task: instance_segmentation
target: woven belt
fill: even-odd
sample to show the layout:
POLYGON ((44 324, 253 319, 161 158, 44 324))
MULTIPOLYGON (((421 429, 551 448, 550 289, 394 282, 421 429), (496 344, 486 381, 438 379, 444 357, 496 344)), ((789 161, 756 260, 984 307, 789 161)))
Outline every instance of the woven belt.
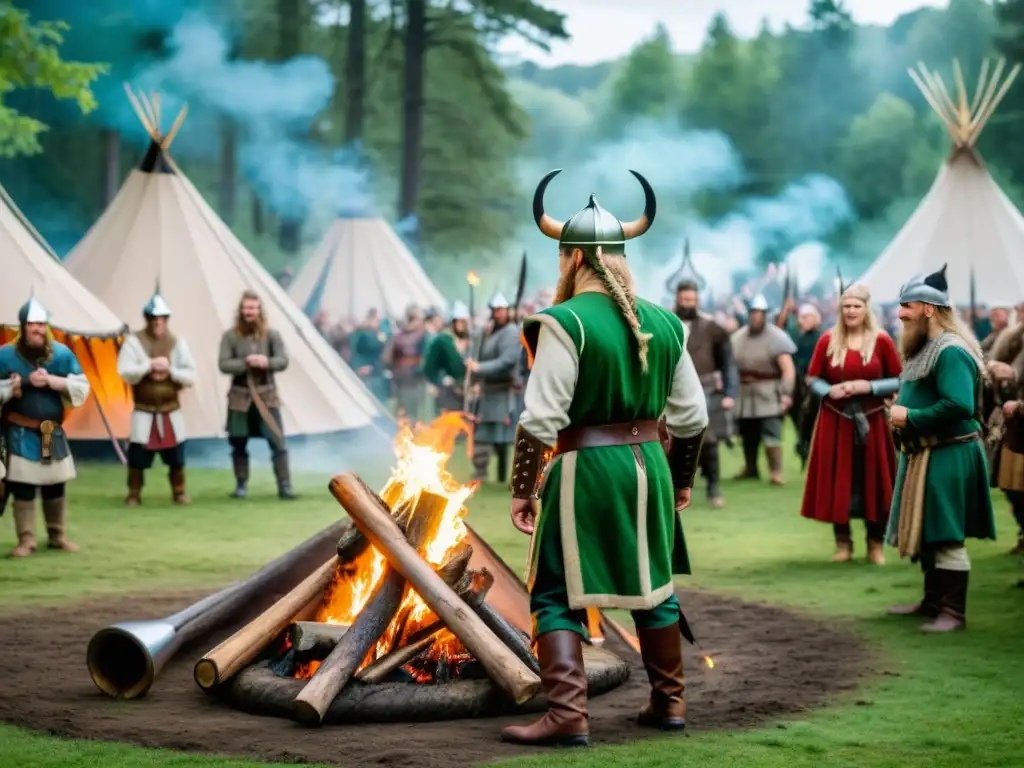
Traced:
POLYGON ((651 442, 656 442, 660 440, 657 420, 642 420, 615 424, 569 428, 558 433, 555 453, 562 454, 589 448, 607 447, 621 445, 633 445, 651 442))

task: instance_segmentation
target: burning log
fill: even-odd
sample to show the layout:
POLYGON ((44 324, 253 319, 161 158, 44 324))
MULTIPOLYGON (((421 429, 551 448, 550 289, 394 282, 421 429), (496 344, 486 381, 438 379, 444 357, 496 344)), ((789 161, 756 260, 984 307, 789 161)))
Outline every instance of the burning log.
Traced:
POLYGON ((326 655, 334 648, 350 627, 344 625, 321 622, 303 621, 297 621, 292 626, 289 633, 290 643, 297 654, 315 656, 319 653, 326 655))
POLYGON ((540 675, 540 664, 532 652, 528 640, 516 629, 510 624, 492 607, 485 603, 471 606, 491 632, 513 652, 517 658, 535 674, 540 675))
MULTIPOLYGON (((356 675, 356 679, 368 684, 380 683, 394 670, 413 660, 431 646, 440 634, 446 628, 443 621, 438 620, 418 631, 409 639, 408 644, 374 661, 356 675)), ((493 582, 493 578, 485 572, 478 575, 463 571, 464 575, 460 577, 456 593, 474 608, 482 604, 493 582)), ((468 551, 464 559, 463 570, 468 563, 471 549, 467 546, 468 551)), ((455 557, 449 563, 459 562, 460 558, 455 557)), ((444 574, 446 568, 442 568, 440 572, 444 574)), ((448 569, 450 578, 452 569, 448 569)), ((447 578, 446 583, 452 583, 447 578)))
POLYGON ((369 542, 359 529, 353 523, 343 534, 338 540, 337 551, 339 558, 342 562, 351 562, 355 560, 364 553, 369 546, 369 542))
MULTIPOLYGON (((330 703, 346 685, 370 650, 388 628, 401 604, 406 585, 406 578, 390 564, 372 595, 346 633, 315 672, 294 702, 294 718, 305 725, 320 725, 330 703)), ((425 492, 420 495, 410 520, 407 545, 416 548, 423 546, 435 532, 447 505, 447 498, 434 494, 425 492)), ((382 503, 378 497, 374 497, 377 504, 382 503)), ((465 556, 464 563, 468 564, 469 557, 465 556)), ((393 520, 390 513, 386 513, 389 520, 393 520)))
POLYGON ((318 604, 325 589, 333 578, 339 562, 338 557, 334 556, 262 614, 212 650, 197 662, 194 671, 194 678, 199 686, 205 690, 211 690, 222 683, 248 664, 299 614, 312 603, 318 604))
POLYGON ((406 578, 424 601, 462 642, 485 668, 492 679, 517 703, 525 702, 540 689, 540 680, 487 626, 421 557, 406 539, 398 525, 374 493, 353 474, 347 473, 334 478, 330 485, 331 491, 378 551, 385 555, 392 567, 406 578))

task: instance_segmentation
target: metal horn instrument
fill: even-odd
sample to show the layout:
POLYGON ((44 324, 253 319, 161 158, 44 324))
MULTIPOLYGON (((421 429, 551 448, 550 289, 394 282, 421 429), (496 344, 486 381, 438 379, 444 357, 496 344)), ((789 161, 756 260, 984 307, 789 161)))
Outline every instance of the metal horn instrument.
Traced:
POLYGON ((92 636, 87 649, 87 665, 93 681, 100 690, 114 698, 131 699, 145 696, 168 661, 187 643, 221 628, 262 596, 289 590, 335 554, 338 539, 353 522, 346 518, 323 530, 246 578, 236 582, 178 612, 160 619, 122 622, 105 627, 92 636))

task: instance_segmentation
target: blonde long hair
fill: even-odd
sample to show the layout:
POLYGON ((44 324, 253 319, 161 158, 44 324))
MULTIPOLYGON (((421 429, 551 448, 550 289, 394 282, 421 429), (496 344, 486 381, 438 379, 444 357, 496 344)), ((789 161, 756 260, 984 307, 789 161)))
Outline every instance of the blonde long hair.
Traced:
POLYGON ((849 350, 849 338, 845 322, 842 316, 842 304, 847 300, 857 300, 865 305, 865 313, 863 327, 864 338, 860 352, 862 360, 865 365, 869 362, 874 352, 878 336, 883 332, 870 305, 870 290, 863 284, 855 283, 846 289, 840 298, 839 307, 839 316, 835 325, 832 329, 827 350, 832 367, 842 368, 849 350))
MULTIPOLYGON (((642 372, 648 373, 648 346, 653 334, 642 331, 638 315, 634 280, 626 260, 625 254, 606 251, 600 246, 574 246, 579 248, 585 253, 581 265, 577 268, 574 263, 559 283, 555 299, 556 304, 571 298, 575 292, 577 281, 583 281, 588 272, 595 274, 607 292, 614 300, 638 345, 638 354, 642 372)), ((562 255, 569 256, 575 247, 566 247, 559 250, 562 255)))

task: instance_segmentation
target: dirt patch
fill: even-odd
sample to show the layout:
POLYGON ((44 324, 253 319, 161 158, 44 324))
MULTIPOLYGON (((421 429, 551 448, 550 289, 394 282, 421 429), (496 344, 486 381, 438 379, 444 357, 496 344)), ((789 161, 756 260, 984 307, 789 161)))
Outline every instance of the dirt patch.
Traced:
MULTIPOLYGON (((319 762, 350 766, 390 765, 423 768, 468 766, 537 751, 501 743, 497 737, 502 726, 525 718, 505 718, 418 724, 331 726, 311 731, 287 720, 243 714, 202 693, 192 679, 192 666, 202 654, 229 633, 225 632, 185 649, 164 671, 145 700, 115 702, 96 690, 85 666, 85 650, 92 632, 114 621, 163 617, 198 598, 194 593, 109 599, 60 610, 0 617, 0 637, 7 652, 0 656, 0 721, 43 732, 76 738, 126 742, 138 745, 285 762, 319 762)), ((860 640, 845 632, 780 609, 697 592, 680 592, 680 598, 704 648, 717 661, 714 670, 703 666, 699 649, 686 645, 688 729, 702 731, 748 727, 768 719, 821 706, 828 695, 854 688, 866 669, 868 656, 860 640)), ((632 659, 632 675, 625 685, 591 702, 591 734, 593 744, 615 744, 651 736, 631 720, 648 695, 647 679, 638 658, 628 650, 609 645, 624 657, 632 659)))

